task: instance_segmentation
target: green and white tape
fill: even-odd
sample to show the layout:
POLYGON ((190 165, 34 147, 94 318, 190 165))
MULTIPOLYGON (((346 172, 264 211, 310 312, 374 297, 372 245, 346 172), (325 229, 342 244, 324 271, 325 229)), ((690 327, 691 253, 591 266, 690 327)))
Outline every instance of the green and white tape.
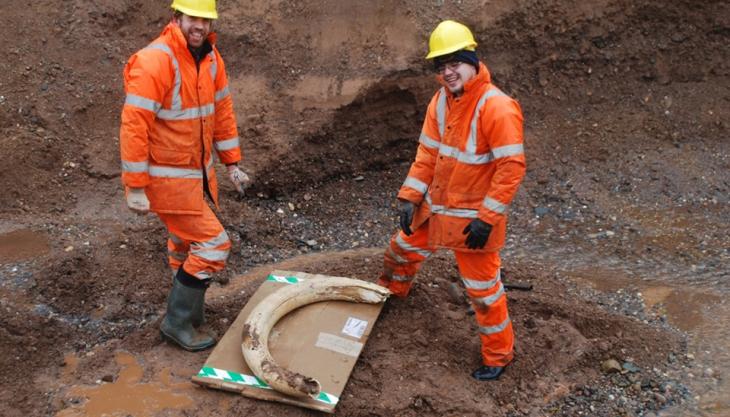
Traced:
POLYGON ((304 279, 293 276, 282 276, 270 274, 267 278, 268 281, 272 281, 281 283, 290 284, 296 284, 304 281, 304 279))
MULTIPOLYGON (((222 370, 215 368, 204 366, 199 372, 197 376, 199 377, 220 380, 231 383, 249 386, 264 389, 271 389, 271 387, 258 377, 250 375, 242 374, 231 371, 222 370)), ((336 396, 325 392, 320 392, 316 400, 323 403, 331 405, 336 405, 340 399, 336 396)))

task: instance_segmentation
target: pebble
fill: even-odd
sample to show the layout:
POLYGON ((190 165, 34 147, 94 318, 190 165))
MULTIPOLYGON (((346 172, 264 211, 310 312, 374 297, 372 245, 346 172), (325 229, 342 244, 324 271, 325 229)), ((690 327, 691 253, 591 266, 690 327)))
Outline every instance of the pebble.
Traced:
POLYGON ((710 378, 714 376, 714 370, 710 368, 706 368, 708 369, 705 369, 703 375, 706 377, 710 377, 710 378))
POLYGON ((617 361, 613 359, 609 359, 605 361, 601 364, 601 368, 604 373, 615 373, 619 372, 623 369, 622 368, 618 361, 617 361))

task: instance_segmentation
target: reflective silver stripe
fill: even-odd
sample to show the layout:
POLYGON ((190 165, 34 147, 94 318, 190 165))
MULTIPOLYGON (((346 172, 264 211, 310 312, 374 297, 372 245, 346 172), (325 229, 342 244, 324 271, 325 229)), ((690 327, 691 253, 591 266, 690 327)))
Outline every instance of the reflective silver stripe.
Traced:
POLYGON ((440 142, 430 137, 424 133, 421 133, 419 139, 419 143, 429 148, 436 149, 438 149, 440 145, 440 142))
POLYGON ((407 177, 402 186, 406 186, 412 188, 421 193, 426 193, 428 186, 427 184, 413 177, 407 177))
POLYGON ((509 325, 510 321, 509 315, 503 322, 497 325, 493 326, 479 326, 479 331, 483 334, 487 335, 496 333, 500 332, 506 328, 509 325))
POLYGON ((485 197, 483 204, 486 208, 495 212, 502 214, 506 213, 508 209, 508 205, 506 205, 496 200, 489 197, 485 197))
POLYGON ((165 167, 152 165, 149 169, 149 175, 154 177, 175 178, 202 179, 203 175, 201 170, 181 168, 165 167))
POLYGON ((187 120, 199 118, 214 114, 215 108, 214 104, 207 104, 203 106, 176 110, 162 109, 158 112, 157 117, 164 120, 187 120))
POLYGON ((228 85, 221 90, 217 91, 215 94, 215 100, 216 102, 221 100, 226 97, 230 94, 230 91, 228 85))
POLYGON ((210 279, 212 276, 211 272, 205 271, 201 271, 194 274, 193 274, 196 278, 201 279, 210 279))
POLYGON ((179 64, 177 59, 170 48, 166 44, 160 43, 155 43, 148 45, 146 49, 156 49, 165 52, 170 58, 174 67, 175 77, 171 105, 171 110, 178 110, 182 109, 182 100, 180 95, 181 83, 181 77, 179 64))
POLYGON ((239 137, 234 137, 234 138, 223 140, 213 142, 216 149, 216 150, 220 151, 224 151, 234 149, 239 147, 239 137))
POLYGON ((446 112, 446 92, 443 86, 439 91, 439 97, 437 100, 436 113, 440 139, 443 139, 445 130, 446 112))
POLYGON ((191 253, 201 258, 211 261, 224 261, 228 258, 229 252, 228 250, 212 250, 200 249, 196 249, 191 251, 191 253))
POLYGON ((470 126, 470 132, 465 149, 468 154, 476 154, 477 146, 477 139, 478 121, 481 109, 486 101, 490 98, 496 96, 502 96, 506 95, 496 88, 493 88, 484 93, 478 102, 474 112, 470 126))
POLYGON ((408 263, 408 261, 397 254, 396 254, 390 246, 388 246, 388 248, 386 252, 388 257, 389 256, 398 264, 404 264, 408 263))
POLYGON ((170 240, 176 245, 183 245, 184 243, 182 239, 175 235, 171 233, 169 237, 170 240))
POLYGON ((128 105, 144 109, 154 113, 156 113, 162 108, 162 104, 153 100, 140 96, 132 94, 127 94, 124 105, 128 105))
POLYGON ((217 61, 215 53, 215 51, 211 51, 208 55, 212 58, 212 62, 210 70, 213 82, 215 85, 215 82, 217 74, 217 61))
POLYGON ((140 173, 147 172, 149 167, 148 161, 135 162, 127 161, 122 160, 122 171, 129 173, 140 173))
POLYGON ((172 251, 168 251, 168 256, 174 259, 182 261, 185 261, 187 257, 187 253, 172 251))
POLYGON ((414 277, 412 276, 393 275, 391 278, 391 280, 395 281, 404 282, 408 282, 412 281, 414 277))
POLYGON ((504 288, 501 282, 499 284, 499 290, 494 294, 489 296, 476 298, 473 300, 483 306, 489 306, 496 302, 504 293, 504 288))
POLYGON ((205 249, 210 249, 215 248, 219 246, 228 242, 229 238, 228 234, 223 230, 220 234, 215 237, 204 242, 197 242, 192 245, 196 248, 205 249))
POLYGON ((482 290, 486 290, 490 289, 500 281, 501 277, 501 270, 499 270, 496 277, 492 279, 487 281, 483 281, 475 280, 463 277, 461 277, 462 281, 467 289, 482 290))
POLYGON ((424 257, 424 258, 428 258, 432 252, 424 249, 420 249, 409 244, 405 242, 399 233, 396 238, 396 242, 404 251, 415 253, 424 257))
POLYGON ((524 149, 522 144, 515 144, 511 145, 507 145, 495 148, 491 152, 494 159, 506 157, 519 155, 524 153, 524 149))
POLYGON ((434 205, 429 194, 426 195, 425 199, 431 208, 431 212, 435 214, 446 215, 455 217, 466 218, 477 218, 478 210, 469 209, 447 208, 442 205, 434 205))

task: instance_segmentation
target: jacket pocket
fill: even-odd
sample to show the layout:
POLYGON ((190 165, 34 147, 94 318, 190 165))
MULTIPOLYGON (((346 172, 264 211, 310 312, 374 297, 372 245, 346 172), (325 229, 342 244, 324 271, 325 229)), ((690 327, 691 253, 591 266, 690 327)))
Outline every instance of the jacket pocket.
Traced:
POLYGON ((171 149, 154 146, 150 146, 150 153, 152 162, 162 165, 181 166, 192 166, 192 155, 187 152, 171 149))

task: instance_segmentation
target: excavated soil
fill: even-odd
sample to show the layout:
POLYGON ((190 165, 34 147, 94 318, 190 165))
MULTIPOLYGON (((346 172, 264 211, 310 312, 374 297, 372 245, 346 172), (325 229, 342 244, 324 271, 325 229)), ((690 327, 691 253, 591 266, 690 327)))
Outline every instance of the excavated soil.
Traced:
MULTIPOLYGON (((208 293, 209 328, 222 335, 270 270, 287 269, 374 280, 381 270, 382 249, 396 228, 395 195, 413 157, 425 107, 437 86, 424 57, 428 32, 443 18, 458 19, 475 29, 479 54, 490 68, 496 84, 519 101, 525 113, 528 174, 512 206, 508 244, 503 253, 506 282, 532 283, 534 290, 507 292, 516 335, 516 359, 499 381, 479 384, 468 375, 480 363, 476 325, 465 304, 446 291, 458 275, 452 255, 445 251, 427 262, 409 299, 389 300, 352 374, 336 411, 340 416, 619 416, 730 415, 728 372, 730 337, 729 274, 730 110, 730 6, 724 1, 592 0, 581 2, 558 0, 248 2, 220 0, 217 28, 233 94, 245 158, 243 165, 254 181, 243 199, 223 179, 220 218, 234 242, 228 267, 208 293), (609 359, 617 360, 623 371, 609 374, 601 367, 609 359)), ((154 38, 170 18, 166 2, 86 0, 20 2, 4 0, 0 5, 6 59, 0 61, 0 299, 0 398, 5 416, 122 416, 315 415, 319 413, 200 388, 188 383, 208 354, 183 352, 161 341, 158 330, 172 278, 164 260, 165 227, 153 216, 137 217, 126 210, 119 176, 118 129, 123 96, 121 74, 126 58, 154 38)))

